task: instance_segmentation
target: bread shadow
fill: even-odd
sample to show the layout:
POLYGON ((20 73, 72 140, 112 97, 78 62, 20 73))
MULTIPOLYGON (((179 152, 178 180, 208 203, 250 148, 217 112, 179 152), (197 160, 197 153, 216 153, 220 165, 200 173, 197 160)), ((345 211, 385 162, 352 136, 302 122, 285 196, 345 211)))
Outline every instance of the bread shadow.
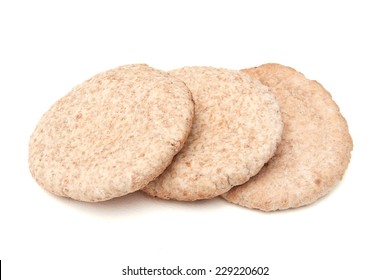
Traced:
POLYGON ((208 200, 186 201, 166 200, 150 196, 143 192, 139 191, 120 197, 106 201, 93 203, 77 201, 67 198, 52 196, 57 200, 66 206, 90 215, 106 217, 128 217, 136 215, 141 215, 148 214, 152 215, 157 211, 175 212, 178 211, 183 212, 183 211, 203 213, 204 212, 210 213, 210 211, 226 211, 228 206, 230 211, 236 209, 244 214, 275 216, 290 214, 294 214, 307 211, 311 208, 323 205, 325 201, 331 198, 338 190, 341 186, 337 186, 333 191, 311 204, 296 208, 292 208, 267 212, 257 209, 252 209, 231 203, 220 197, 216 197, 208 200))
POLYGON ((128 216, 152 213, 155 211, 169 211, 173 210, 178 211, 189 211, 216 210, 221 202, 218 197, 208 200, 201 200, 188 202, 184 201, 166 200, 154 197, 152 197, 141 191, 138 191, 133 193, 106 201, 93 203, 73 200, 69 198, 56 198, 68 207, 72 207, 78 209, 79 211, 86 212, 93 215, 112 216, 118 217, 123 216, 128 216))

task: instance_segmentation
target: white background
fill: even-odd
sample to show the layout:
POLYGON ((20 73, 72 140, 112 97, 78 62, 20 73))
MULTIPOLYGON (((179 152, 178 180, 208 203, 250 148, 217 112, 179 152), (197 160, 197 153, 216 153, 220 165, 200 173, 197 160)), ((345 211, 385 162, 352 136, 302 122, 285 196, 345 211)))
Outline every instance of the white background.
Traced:
MULTIPOLYGON (((179 266, 212 269, 218 266, 269 266, 270 274, 267 279, 390 279, 388 266, 390 257, 389 204, 390 191, 389 168, 389 50, 389 10, 386 1, 251 1, 66 1, 1 1, 0 6, 0 173, 0 255, 3 279, 132 279, 128 276, 121 276, 122 268, 144 266, 152 268, 179 266), (343 180, 331 194, 313 205, 296 210, 268 213, 238 207, 219 199, 190 203, 163 201, 138 193, 99 204, 88 204, 55 197, 42 190, 30 176, 27 160, 29 138, 41 116, 53 103, 77 84, 97 73, 123 64, 144 63, 163 70, 192 65, 204 65, 237 69, 255 66, 268 62, 276 62, 291 66, 323 84, 332 94, 349 124, 354 146, 351 162, 343 180)), ((224 279, 259 279, 263 277, 237 276, 218 276, 224 279)), ((180 277, 194 279, 213 279, 212 275, 200 277, 180 277)), ((161 276, 154 279, 170 279, 161 276)))

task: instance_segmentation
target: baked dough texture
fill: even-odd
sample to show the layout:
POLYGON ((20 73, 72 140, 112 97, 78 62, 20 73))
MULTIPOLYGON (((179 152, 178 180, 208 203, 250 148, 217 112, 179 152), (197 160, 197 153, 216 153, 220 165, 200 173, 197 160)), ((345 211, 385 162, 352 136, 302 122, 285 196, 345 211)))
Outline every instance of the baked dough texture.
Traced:
POLYGON ((168 74, 145 65, 139 64, 122 66, 99 74, 77 86, 69 93, 58 101, 43 115, 30 139, 29 146, 29 164, 31 173, 40 186, 54 194, 83 201, 94 202, 106 200, 133 192, 143 187, 160 175, 171 162, 174 156, 182 147, 191 129, 194 112, 194 105, 190 91, 184 83, 168 74))
POLYGON ((186 201, 190 201, 215 197, 229 190, 234 186, 242 184, 258 172, 274 153, 280 140, 283 127, 279 106, 273 94, 257 80, 244 73, 238 71, 208 67, 187 67, 169 72, 173 75, 184 81, 191 91, 195 102, 195 116, 192 130, 182 150, 177 154, 172 163, 157 179, 151 182, 142 190, 151 195, 165 199, 172 199, 186 201))
POLYGON ((226 200, 250 208, 254 208, 269 211, 300 207, 312 203, 330 192, 341 179, 349 163, 353 146, 352 139, 349 133, 347 123, 329 93, 318 82, 306 79, 304 75, 289 67, 277 64, 266 64, 259 67, 241 70, 259 80, 270 88, 279 102, 284 124, 282 139, 274 156, 259 173, 244 184, 234 188, 223 196, 226 200))

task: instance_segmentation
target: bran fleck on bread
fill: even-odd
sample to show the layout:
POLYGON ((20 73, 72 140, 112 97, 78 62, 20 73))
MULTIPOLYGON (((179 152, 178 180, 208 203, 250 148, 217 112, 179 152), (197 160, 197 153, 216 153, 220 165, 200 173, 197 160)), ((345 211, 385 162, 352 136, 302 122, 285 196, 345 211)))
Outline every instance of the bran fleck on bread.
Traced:
POLYGON ((155 180, 149 183, 147 187, 142 190, 149 194, 160 198, 190 201, 215 197, 227 191, 234 186, 245 183, 251 177, 256 174, 275 152, 277 144, 280 140, 283 126, 278 104, 275 98, 263 84, 247 75, 238 71, 205 67, 186 67, 169 72, 173 75, 184 81, 192 92, 195 103, 195 116, 192 130, 183 148, 175 157, 171 165, 155 180))
POLYGON ((318 82, 306 79, 304 75, 291 68, 277 64, 266 64, 259 67, 241 70, 256 78, 269 87, 277 98, 281 109, 284 125, 282 140, 274 156, 260 172, 246 183, 231 190, 222 196, 229 201, 250 208, 254 208, 269 211, 298 207, 312 203, 332 190, 340 179, 341 180, 350 160, 351 153, 353 146, 352 139, 349 133, 347 123, 330 95, 318 82))
POLYGON ((194 112, 194 105, 190 91, 183 82, 168 74, 145 65, 125 65, 99 74, 77 86, 69 93, 58 101, 43 115, 30 139, 29 146, 29 164, 31 173, 40 186, 54 194, 84 201, 93 202, 106 200, 133 192, 141 188, 161 174, 170 163, 175 155, 182 147, 191 129, 194 112))

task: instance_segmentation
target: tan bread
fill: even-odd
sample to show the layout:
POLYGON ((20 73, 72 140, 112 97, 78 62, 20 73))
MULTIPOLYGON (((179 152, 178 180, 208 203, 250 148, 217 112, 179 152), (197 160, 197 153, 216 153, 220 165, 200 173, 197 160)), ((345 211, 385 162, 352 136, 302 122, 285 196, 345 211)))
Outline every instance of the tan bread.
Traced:
POLYGON ((61 196, 70 197, 77 200, 93 202, 106 200, 133 192, 143 187, 162 173, 172 160, 174 156, 182 147, 190 131, 194 112, 194 106, 191 93, 184 83, 168 74, 145 65, 126 65, 97 75, 77 86, 68 94, 55 103, 42 117, 30 139, 29 148, 29 164, 32 175, 40 186, 52 193, 61 196))
POLYGON ((237 71, 207 67, 187 67, 170 72, 171 74, 183 80, 191 90, 195 103, 195 117, 192 131, 185 145, 165 172, 143 189, 148 194, 162 198, 189 201, 212 198, 225 192, 234 186, 245 183, 252 176, 256 174, 275 152, 277 145, 280 141, 283 126, 277 101, 267 88, 258 81, 243 73, 237 71))
POLYGON ((276 96, 279 102, 284 123, 284 129, 281 142, 275 155, 261 171, 248 182, 231 190, 222 196, 229 201, 250 208, 254 208, 269 211, 298 207, 312 203, 332 190, 343 175, 349 163, 353 146, 351 137, 349 133, 347 124, 338 107, 330 95, 318 82, 306 79, 302 74, 289 67, 276 64, 266 64, 259 67, 241 70, 256 78, 269 87, 276 96))

